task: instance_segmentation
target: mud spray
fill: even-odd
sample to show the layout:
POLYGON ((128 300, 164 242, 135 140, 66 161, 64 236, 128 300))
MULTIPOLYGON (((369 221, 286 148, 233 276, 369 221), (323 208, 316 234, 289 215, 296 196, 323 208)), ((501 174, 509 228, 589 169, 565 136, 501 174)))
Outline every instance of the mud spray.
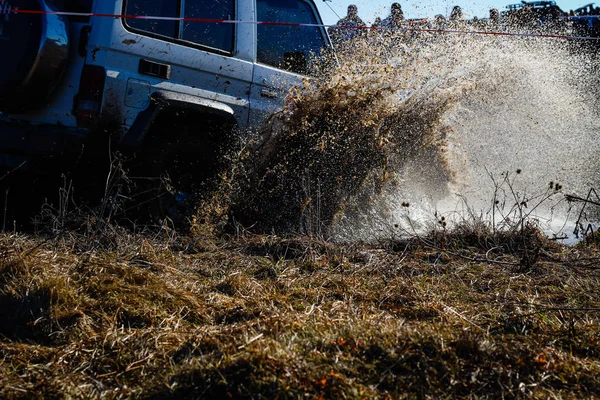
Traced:
POLYGON ((447 221, 478 217, 499 222, 517 208, 539 222, 547 234, 557 234, 578 217, 564 198, 563 192, 586 196, 588 189, 600 187, 600 109, 597 94, 597 61, 574 43, 562 40, 405 32, 390 35, 372 32, 342 49, 338 68, 290 94, 287 107, 273 118, 259 137, 245 151, 232 180, 231 213, 237 222, 260 231, 297 232, 328 235, 343 239, 368 240, 429 230, 443 215, 447 221))

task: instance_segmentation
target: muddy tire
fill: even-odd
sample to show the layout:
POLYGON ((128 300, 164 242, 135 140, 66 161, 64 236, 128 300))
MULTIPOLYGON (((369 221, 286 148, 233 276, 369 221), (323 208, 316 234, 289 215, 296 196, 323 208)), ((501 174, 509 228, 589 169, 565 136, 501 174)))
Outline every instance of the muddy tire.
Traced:
POLYGON ((203 183, 206 178, 206 171, 208 167, 203 160, 198 157, 202 149, 200 145, 187 137, 183 137, 176 140, 161 143, 149 152, 155 159, 150 170, 151 180, 149 188, 153 200, 150 204, 149 210, 152 217, 160 219, 168 218, 178 227, 185 226, 195 210, 196 202, 203 190, 203 183))
MULTIPOLYGON (((66 17, 55 15, 33 14, 11 14, 4 16, 0 16, 0 56, 3 60, 0 64, 0 111, 17 113, 43 106, 56 87, 64 73, 69 53, 69 23, 66 17)), ((58 11, 55 6, 44 0, 11 0, 9 5, 25 10, 48 12, 58 11)))
POLYGON ((136 165, 133 174, 137 194, 135 198, 137 213, 141 220, 162 221, 168 218, 176 227, 187 227, 200 202, 217 188, 219 175, 229 166, 228 157, 234 142, 231 125, 224 125, 214 121, 203 119, 190 124, 178 125, 168 124, 169 118, 159 121, 155 129, 161 132, 136 153, 136 165))

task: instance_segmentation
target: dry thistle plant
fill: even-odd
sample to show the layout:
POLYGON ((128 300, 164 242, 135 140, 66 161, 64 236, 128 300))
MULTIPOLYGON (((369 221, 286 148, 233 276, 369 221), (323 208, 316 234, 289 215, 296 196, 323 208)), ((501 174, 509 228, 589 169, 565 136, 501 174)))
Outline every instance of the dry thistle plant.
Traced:
POLYGON ((551 182, 543 192, 528 194, 517 189, 515 183, 522 171, 519 169, 512 173, 506 172, 501 174, 501 179, 497 181, 491 173, 489 176, 494 187, 490 201, 490 205, 478 211, 462 196, 456 211, 435 214, 436 223, 422 239, 424 243, 438 249, 451 251, 468 248, 476 249, 486 252, 482 259, 490 261, 498 261, 509 255, 520 258, 518 265, 520 271, 530 271, 539 260, 541 248, 557 248, 557 244, 543 232, 543 228, 552 223, 554 219, 564 219, 562 226, 566 226, 571 217, 558 211, 565 202, 562 184, 551 182))

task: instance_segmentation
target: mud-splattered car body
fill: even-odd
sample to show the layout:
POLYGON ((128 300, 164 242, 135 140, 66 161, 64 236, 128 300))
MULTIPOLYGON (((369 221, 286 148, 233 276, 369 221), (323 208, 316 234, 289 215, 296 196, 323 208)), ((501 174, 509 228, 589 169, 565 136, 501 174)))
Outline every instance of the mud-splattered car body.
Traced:
MULTIPOLYGON (((313 0, 179 0, 168 2, 152 0, 75 0, 57 4, 50 0, 10 0, 1 2, 4 15, 0 15, 0 56, 3 61, 0 77, 0 169, 34 169, 41 165, 36 160, 56 160, 77 152, 90 137, 117 132, 117 140, 123 148, 138 150, 154 135, 174 136, 176 132, 163 129, 155 132, 153 125, 165 112, 175 116, 193 114, 196 126, 206 116, 212 121, 210 125, 223 124, 243 131, 260 125, 276 110, 282 108, 289 87, 300 84, 310 67, 311 60, 330 45, 313 0), (316 24, 308 27, 277 24, 257 24, 258 21, 316 24), (40 11, 35 14, 9 12, 16 9, 40 11), (164 19, 139 19, 131 16, 150 16, 164 19)), ((203 128, 190 134, 203 135, 203 128)))

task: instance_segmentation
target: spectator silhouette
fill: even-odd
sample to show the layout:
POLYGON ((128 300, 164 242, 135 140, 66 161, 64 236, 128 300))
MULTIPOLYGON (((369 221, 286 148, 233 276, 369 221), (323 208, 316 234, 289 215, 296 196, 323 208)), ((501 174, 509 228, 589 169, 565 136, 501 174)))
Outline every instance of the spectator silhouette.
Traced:
POLYGON ((404 17, 403 12, 399 3, 393 3, 391 6, 391 11, 390 16, 384 19, 381 23, 381 28, 385 30, 396 29, 402 27, 404 21, 404 17))
POLYGON ((438 29, 444 29, 446 26, 447 21, 444 15, 440 14, 439 14, 435 16, 433 20, 433 26, 438 29))
POLYGON ((337 27, 332 28, 329 33, 334 43, 339 44, 348 41, 352 39, 361 33, 361 30, 353 27, 361 27, 365 25, 362 19, 358 15, 358 9, 356 5, 352 4, 348 6, 347 12, 347 16, 341 19, 337 23, 337 27))
POLYGON ((449 21, 449 27, 452 29, 461 29, 465 28, 466 24, 466 21, 464 21, 463 16, 463 12, 460 6, 454 6, 452 10, 448 19, 449 21))
POLYGON ((454 6, 449 17, 449 20, 453 22, 455 22, 462 21, 463 17, 463 13, 461 7, 459 6, 454 6))
POLYGON ((498 25, 500 22, 500 15, 498 9, 492 8, 489 12, 489 22, 494 25, 498 25))
POLYGON ((501 24, 500 21, 500 14, 498 10, 498 9, 493 8, 489 10, 489 18, 486 25, 488 30, 497 30, 499 29, 501 24))

